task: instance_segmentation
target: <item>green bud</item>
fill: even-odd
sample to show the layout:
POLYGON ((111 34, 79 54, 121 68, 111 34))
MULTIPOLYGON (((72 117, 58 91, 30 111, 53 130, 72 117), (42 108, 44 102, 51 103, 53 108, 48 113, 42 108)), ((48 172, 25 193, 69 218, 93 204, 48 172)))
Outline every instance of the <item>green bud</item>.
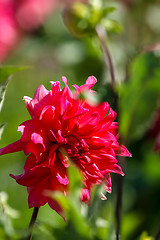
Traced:
POLYGON ((85 4, 80 2, 74 2, 74 3, 68 6, 64 9, 63 16, 64 22, 72 34, 78 37, 83 37, 83 36, 88 34, 89 31, 90 33, 89 19, 91 16, 91 14, 89 4, 85 4))
POLYGON ((108 14, 109 14, 115 10, 115 8, 113 7, 107 7, 102 0, 90 0, 90 5, 89 3, 75 2, 65 7, 63 14, 63 16, 64 22, 72 34, 78 37, 83 37, 89 35, 96 34, 95 31, 96 27, 98 24, 102 24, 108 32, 121 32, 121 28, 120 24, 113 20, 108 19, 108 14))

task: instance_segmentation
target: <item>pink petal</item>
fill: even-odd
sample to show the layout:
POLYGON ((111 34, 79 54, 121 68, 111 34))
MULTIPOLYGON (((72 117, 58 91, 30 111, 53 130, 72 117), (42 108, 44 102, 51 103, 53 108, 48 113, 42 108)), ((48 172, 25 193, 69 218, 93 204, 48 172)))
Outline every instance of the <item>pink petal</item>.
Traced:
POLYGON ((57 178, 59 182, 60 183, 64 185, 67 185, 69 182, 68 177, 65 175, 64 179, 58 172, 57 174, 57 178))
POLYGON ((112 185, 111 181, 111 177, 109 173, 106 173, 105 176, 105 180, 104 187, 105 191, 106 191, 110 193, 111 193, 112 189, 111 190, 112 185))
POLYGON ((81 192, 81 200, 85 203, 87 203, 88 202, 90 198, 89 194, 89 190, 87 189, 82 189, 81 192))
POLYGON ((54 164, 51 169, 52 173, 52 174, 56 176, 59 183, 65 185, 67 185, 69 182, 67 175, 67 173, 66 169, 59 159, 55 159, 57 160, 54 162, 54 164))
POLYGON ((88 79, 86 80, 86 84, 84 86, 86 85, 87 87, 87 88, 91 89, 97 82, 97 79, 93 76, 92 76, 88 77, 88 79))
POLYGON ((32 99, 28 97, 24 97, 25 103, 26 106, 32 118, 32 119, 36 118, 36 117, 40 112, 44 104, 46 104, 47 101, 48 103, 48 99, 49 98, 45 99, 46 96, 49 96, 49 91, 47 90, 46 89, 43 85, 40 85, 36 90, 35 94, 34 95, 33 99, 32 99), (40 104, 38 103, 42 102, 43 99, 43 105, 42 103, 40 104))
POLYGON ((107 198, 101 191, 101 198, 102 200, 106 200, 107 198))
POLYGON ((34 119, 35 118, 34 113, 34 104, 32 102, 32 98, 25 96, 24 95, 23 100, 25 100, 25 104, 27 109, 30 114, 30 116, 34 119))
POLYGON ((120 145, 118 150, 116 154, 116 155, 121 156, 132 157, 132 155, 124 145, 120 145))
POLYGON ((70 89, 67 84, 67 78, 63 76, 61 79, 61 82, 62 80, 65 84, 65 86, 63 90, 62 91, 62 96, 68 99, 73 98, 73 95, 70 89))
POLYGON ((60 160, 62 164, 63 164, 65 168, 68 168, 69 166, 69 158, 64 154, 68 154, 64 152, 66 151, 63 151, 63 149, 61 150, 59 150, 57 154, 57 156, 60 160))
POLYGON ((42 152, 46 150, 44 142, 44 138, 39 134, 35 132, 33 133, 32 133, 31 137, 31 141, 35 144, 40 144, 43 150, 40 152, 42 152))
POLYGON ((48 105, 44 107, 40 115, 39 119, 43 121, 44 123, 52 125, 55 117, 55 107, 50 105, 48 105))
POLYGON ((67 85, 67 78, 64 76, 62 76, 61 81, 62 81, 66 84, 64 85, 67 85))
MULTIPOLYGON (((79 86, 75 84, 73 85, 72 86, 76 88, 77 92, 81 92, 85 90, 89 90, 96 84, 97 80, 94 76, 89 76, 91 77, 87 77, 89 78, 87 79, 85 84, 79 87, 79 86)), ((75 93, 74 95, 76 95, 75 93)))
POLYGON ((108 172, 118 173, 119 174, 123 176, 124 176, 124 174, 120 166, 116 164, 113 165, 108 168, 108 172))
POLYGON ((24 122, 18 127, 18 132, 19 130, 22 134, 21 140, 25 142, 27 142, 31 140, 31 136, 33 132, 41 132, 40 124, 38 120, 28 120, 24 122))
POLYGON ((32 101, 33 101, 34 104, 41 101, 47 94, 48 96, 49 91, 42 85, 41 85, 37 88, 32 101))
POLYGON ((52 94, 52 102, 53 100, 52 104, 56 98, 59 98, 60 94, 60 89, 61 91, 60 86, 60 82, 56 81, 58 82, 54 82, 52 81, 50 82, 52 86, 51 92, 52 94))

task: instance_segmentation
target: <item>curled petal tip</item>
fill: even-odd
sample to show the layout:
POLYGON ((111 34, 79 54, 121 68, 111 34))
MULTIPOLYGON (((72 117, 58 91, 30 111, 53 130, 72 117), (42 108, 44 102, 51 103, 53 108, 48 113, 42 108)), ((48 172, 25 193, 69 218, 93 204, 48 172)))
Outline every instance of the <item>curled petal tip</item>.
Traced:
POLYGON ((97 81, 96 77, 92 76, 88 77, 88 79, 86 81, 86 86, 87 84, 90 90, 97 82, 97 81))
POLYGON ((13 174, 9 174, 10 177, 14 179, 16 179, 16 178, 13 174))
POLYGON ((60 174, 57 173, 57 178, 60 183, 64 185, 66 185, 70 182, 69 181, 67 177, 66 175, 63 179, 62 175, 61 177, 60 174))
POLYGON ((101 191, 101 200, 107 200, 107 198, 101 191))
POLYGON ((24 96, 23 99, 24 101, 29 102, 33 99, 27 96, 24 96))
POLYGON ((67 78, 64 76, 62 76, 61 81, 62 81, 66 84, 64 85, 67 85, 67 78))

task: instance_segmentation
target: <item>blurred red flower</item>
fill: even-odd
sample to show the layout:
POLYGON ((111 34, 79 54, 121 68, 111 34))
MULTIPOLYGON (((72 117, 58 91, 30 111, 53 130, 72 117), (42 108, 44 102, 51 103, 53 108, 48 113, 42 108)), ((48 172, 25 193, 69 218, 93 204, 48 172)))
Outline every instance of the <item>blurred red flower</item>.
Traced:
POLYGON ((56 5, 58 1, 56 0, 20 0, 16 9, 16 19, 19 25, 23 30, 30 31, 36 28, 43 23, 47 16, 54 10, 56 5))
POLYGON ((21 35, 21 32, 19 28, 15 18, 15 14, 14 10, 15 4, 13 0, 0 0, 0 62, 4 60, 7 56, 9 51, 15 47, 18 42, 21 35))
POLYGON ((116 155, 132 157, 126 148, 118 143, 118 123, 114 121, 116 117, 116 113, 112 110, 107 102, 96 104, 90 103, 89 100, 79 97, 86 93, 94 96, 95 92, 91 90, 97 80, 92 76, 87 79, 86 84, 79 87, 75 85, 76 90, 73 94, 67 84, 67 80, 64 76, 61 80, 65 83, 65 87, 61 91, 59 82, 51 82, 52 86, 51 90, 47 91, 43 85, 38 87, 33 98, 24 97, 26 106, 31 116, 31 120, 26 121, 19 126, 18 131, 22 131, 22 136, 20 140, 0 149, 0 155, 23 150, 28 157, 24 167, 24 174, 16 176, 11 175, 20 185, 27 186, 29 207, 39 207, 47 203, 63 217, 63 212, 59 205, 51 198, 45 195, 45 190, 54 191, 58 190, 66 194, 69 182, 67 174, 67 169, 71 162, 75 164, 81 172, 83 177, 83 182, 84 188, 81 193, 82 201, 87 202, 89 199, 89 193, 93 186, 103 182, 106 191, 111 192, 111 182, 110 173, 116 173, 124 175, 121 168, 117 163, 116 155))
MULTIPOLYGON (((45 21, 46 17, 54 11, 56 7, 57 7, 61 4, 67 4, 77 0, 0 0, 0 62, 1 62, 6 59, 6 58, 11 50, 12 50, 19 44, 22 39, 28 32, 32 31, 38 27, 45 21)), ((80 0, 78 1, 82 1, 87 2, 87 0, 80 0)))

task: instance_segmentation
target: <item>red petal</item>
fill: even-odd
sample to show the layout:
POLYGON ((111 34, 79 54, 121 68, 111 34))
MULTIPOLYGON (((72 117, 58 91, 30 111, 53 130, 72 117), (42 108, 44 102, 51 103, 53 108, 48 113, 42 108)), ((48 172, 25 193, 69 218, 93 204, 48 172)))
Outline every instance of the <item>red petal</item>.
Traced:
POLYGON ((20 140, 17 141, 5 147, 0 149, 0 155, 2 155, 6 154, 20 151, 24 150, 26 143, 25 143, 20 140))
POLYGON ((49 206, 59 214, 64 220, 65 222, 65 217, 64 212, 61 207, 58 203, 58 202, 52 199, 49 199, 48 202, 49 206))
POLYGON ((85 203, 87 203, 88 202, 90 197, 89 194, 89 190, 87 189, 82 189, 81 194, 81 200, 85 203))
POLYGON ((117 173, 123 176, 124 176, 124 174, 120 166, 116 164, 115 164, 111 166, 106 170, 109 172, 117 173))
POLYGON ((34 186, 38 184, 39 186, 41 183, 41 182, 48 178, 48 177, 50 173, 49 169, 44 167, 40 167, 40 166, 31 170, 25 171, 23 174, 15 176, 11 174, 9 175, 16 180, 18 184, 25 186, 34 186))
POLYGON ((45 195, 45 193, 48 189, 49 181, 50 180, 46 179, 42 182, 41 182, 38 184, 32 187, 29 187, 27 188, 29 196, 28 195, 28 200, 29 208, 35 207, 39 207, 45 205, 48 201, 49 197, 45 195))

